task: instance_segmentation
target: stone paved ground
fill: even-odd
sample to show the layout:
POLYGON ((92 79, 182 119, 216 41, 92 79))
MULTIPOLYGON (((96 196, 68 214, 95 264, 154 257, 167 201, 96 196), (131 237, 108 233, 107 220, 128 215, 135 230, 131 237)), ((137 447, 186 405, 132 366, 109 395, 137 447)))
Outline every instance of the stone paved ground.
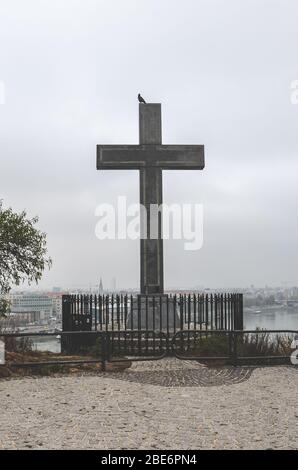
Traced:
POLYGON ((132 368, 123 373, 102 373, 95 375, 13 379, 0 381, 0 448, 7 449, 62 449, 82 448, 87 449, 193 449, 251 448, 256 449, 279 448, 298 449, 298 412, 297 399, 298 379, 297 368, 287 367, 258 368, 254 369, 235 368, 210 369, 192 362, 166 359, 153 363, 134 363, 132 368))

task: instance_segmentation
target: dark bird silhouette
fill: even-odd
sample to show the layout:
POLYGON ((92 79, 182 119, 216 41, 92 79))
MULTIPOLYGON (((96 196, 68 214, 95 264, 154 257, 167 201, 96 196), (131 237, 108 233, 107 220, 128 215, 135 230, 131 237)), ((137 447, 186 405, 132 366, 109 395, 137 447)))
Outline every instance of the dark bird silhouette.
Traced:
POLYGON ((140 94, 139 92, 138 96, 138 100, 141 104, 142 103, 146 104, 146 102, 140 94))

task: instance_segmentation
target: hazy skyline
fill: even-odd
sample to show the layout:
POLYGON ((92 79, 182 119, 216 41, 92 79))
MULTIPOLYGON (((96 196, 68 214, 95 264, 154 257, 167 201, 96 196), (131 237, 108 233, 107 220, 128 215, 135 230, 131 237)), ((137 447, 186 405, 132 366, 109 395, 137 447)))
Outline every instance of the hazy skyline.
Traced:
POLYGON ((10 206, 17 211, 26 209, 29 216, 39 215, 39 228, 47 232, 49 253, 53 259, 53 268, 44 275, 39 287, 86 285, 98 283, 101 276, 107 285, 115 276, 119 287, 137 287, 139 282, 139 241, 123 240, 99 241, 95 236, 95 207, 102 202, 115 203, 118 195, 127 195, 129 202, 139 202, 138 171, 96 171, 96 144, 113 143, 138 143, 138 91, 150 102, 162 102, 163 144, 204 144, 206 165, 203 171, 164 171, 164 203, 202 203, 204 207, 204 245, 200 251, 184 251, 184 241, 168 240, 164 242, 165 270, 165 286, 190 286, 227 287, 251 285, 298 285, 298 252, 296 244, 298 229, 296 210, 298 194, 298 105, 291 104, 291 82, 298 79, 298 67, 295 52, 298 36, 297 20, 298 5, 289 0, 224 0, 177 0, 35 1, 2 0, 0 7, 0 79, 5 85, 5 103, 0 105, 1 197, 5 207, 10 206))

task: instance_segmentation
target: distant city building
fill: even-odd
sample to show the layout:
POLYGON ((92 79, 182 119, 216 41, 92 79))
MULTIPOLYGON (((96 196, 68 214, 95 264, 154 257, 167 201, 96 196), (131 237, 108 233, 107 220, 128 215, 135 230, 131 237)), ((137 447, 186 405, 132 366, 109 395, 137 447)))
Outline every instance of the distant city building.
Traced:
POLYGON ((51 295, 52 300, 53 316, 57 318, 56 319, 60 320, 62 317, 62 294, 60 293, 56 293, 58 294, 51 295))
POLYGON ((36 311, 30 312, 25 310, 23 311, 15 312, 11 312, 8 317, 10 321, 10 323, 14 323, 15 325, 16 326, 20 326, 25 325, 29 323, 40 323, 41 321, 41 316, 40 312, 36 311))
POLYGON ((11 305, 10 309, 12 313, 17 313, 24 314, 25 312, 29 313, 34 312, 38 312, 41 320, 48 320, 52 316, 53 312, 53 303, 52 298, 47 295, 37 294, 18 293, 10 295, 11 305))

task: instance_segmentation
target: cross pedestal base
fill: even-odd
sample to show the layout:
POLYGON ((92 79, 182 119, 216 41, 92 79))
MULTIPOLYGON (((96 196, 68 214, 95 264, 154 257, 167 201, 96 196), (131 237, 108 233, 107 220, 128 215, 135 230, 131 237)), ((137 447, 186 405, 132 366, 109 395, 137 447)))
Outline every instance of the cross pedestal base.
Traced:
POLYGON ((180 317, 178 312, 179 308, 177 302, 166 294, 155 296, 141 294, 133 298, 133 305, 131 310, 128 315, 126 325, 126 329, 131 330, 142 330, 167 331, 173 330, 180 327, 180 317))

